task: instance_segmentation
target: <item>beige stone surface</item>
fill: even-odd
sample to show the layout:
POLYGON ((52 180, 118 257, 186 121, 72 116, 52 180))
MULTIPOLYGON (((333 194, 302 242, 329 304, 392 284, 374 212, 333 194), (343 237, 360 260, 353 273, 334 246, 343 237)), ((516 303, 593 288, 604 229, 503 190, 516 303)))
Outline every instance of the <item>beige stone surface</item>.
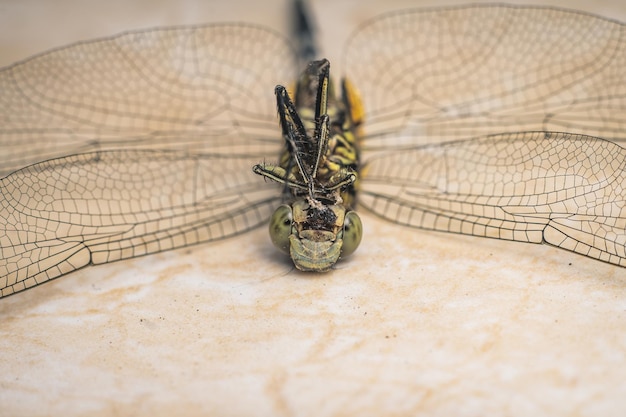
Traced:
MULTIPOLYGON (((89 415, 341 416, 368 415, 486 416, 619 416, 626 408, 626 270, 554 248, 407 229, 362 213, 366 236, 357 254, 326 275, 301 274, 274 251, 263 228, 229 240, 83 270, 0 301, 0 416, 89 415)), ((0 64, 4 65, 54 46, 131 29, 161 25, 231 20, 269 24, 285 32, 285 2, 227 1, 146 1, 129 4, 119 0, 81 2, 70 0, 50 2, 29 0, 18 2, 0 1, 0 64)), ((313 4, 329 56, 336 56, 348 29, 379 12, 428 1, 344 2, 321 0, 313 4)), ((626 20, 626 6, 617 1, 570 1, 566 5, 626 20)))

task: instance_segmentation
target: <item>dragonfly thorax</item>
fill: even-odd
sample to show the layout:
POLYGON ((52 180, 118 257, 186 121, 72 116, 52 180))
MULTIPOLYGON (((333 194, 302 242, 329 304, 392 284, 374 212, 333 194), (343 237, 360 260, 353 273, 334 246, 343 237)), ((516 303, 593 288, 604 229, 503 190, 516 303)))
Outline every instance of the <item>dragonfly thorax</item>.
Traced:
POLYGON ((311 62, 298 81, 295 91, 295 104, 283 86, 276 86, 277 106, 285 147, 278 165, 263 164, 254 166, 254 172, 284 185, 284 204, 277 209, 270 222, 270 234, 275 245, 290 256, 299 270, 327 271, 341 258, 353 252, 360 241, 362 227, 357 215, 349 210, 354 201, 355 187, 358 177, 358 152, 354 131, 356 126, 351 119, 349 109, 350 104, 345 100, 341 101, 336 98, 329 79, 329 62, 325 60, 311 62))

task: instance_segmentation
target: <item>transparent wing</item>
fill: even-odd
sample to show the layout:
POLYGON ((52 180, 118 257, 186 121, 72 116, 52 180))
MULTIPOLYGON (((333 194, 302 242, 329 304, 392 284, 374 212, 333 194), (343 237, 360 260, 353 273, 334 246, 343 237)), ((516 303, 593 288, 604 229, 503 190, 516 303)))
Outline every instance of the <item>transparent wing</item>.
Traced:
POLYGON ((8 67, 0 72, 0 171, 5 175, 0 184, 0 296, 4 296, 38 284, 91 263, 98 264, 214 240, 241 233, 267 221, 281 194, 273 184, 265 184, 252 173, 252 165, 278 156, 281 145, 272 86, 295 79, 294 55, 288 43, 269 30, 243 25, 212 25, 134 32, 59 49, 8 67))
POLYGON ((0 280, 0 295, 5 296, 44 282, 89 264, 99 264, 220 239, 246 231, 267 221, 281 195, 272 184, 265 184, 252 174, 249 155, 202 154, 193 156, 180 151, 129 150, 86 153, 43 162, 12 173, 0 181, 0 280))
POLYGON ((366 114, 364 153, 366 164, 360 199, 361 205, 394 222, 419 228, 536 243, 544 242, 614 264, 626 265, 626 215, 623 190, 625 149, 592 135, 618 141, 626 138, 626 32, 623 24, 583 13, 547 8, 494 5, 471 6, 401 11, 379 17, 362 26, 349 40, 345 54, 347 73, 362 93, 366 114), (546 132, 567 131, 572 134, 546 132))
POLYGON ((528 132, 493 135, 442 144, 425 145, 401 152, 380 154, 369 161, 360 197, 361 205, 396 223, 426 229, 534 243, 548 243, 587 256, 626 267, 626 208, 625 173, 626 151, 615 143, 588 136, 561 133, 528 132))
POLYGON ((363 96, 366 114, 366 148, 373 149, 435 143, 496 133, 541 130, 580 133, 616 140, 626 139, 626 30, 623 24, 584 13, 547 8, 494 5, 475 5, 448 8, 405 10, 378 17, 359 28, 346 44, 344 69, 363 96))
POLYGON ((109 38, 76 44, 39 55, 1 70, 0 77, 0 177, 24 166, 47 159, 92 150, 135 147, 142 148, 208 150, 215 153, 219 148, 225 153, 249 149, 253 144, 274 151, 277 146, 274 85, 295 80, 294 54, 289 44, 280 36, 266 29, 242 24, 215 24, 211 25, 160 29, 131 32, 109 38))

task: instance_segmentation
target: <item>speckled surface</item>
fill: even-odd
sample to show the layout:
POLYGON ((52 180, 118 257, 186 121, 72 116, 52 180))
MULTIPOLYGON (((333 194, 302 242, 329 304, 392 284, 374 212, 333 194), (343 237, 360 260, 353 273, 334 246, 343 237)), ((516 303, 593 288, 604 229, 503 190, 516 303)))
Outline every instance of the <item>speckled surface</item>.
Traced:
MULTIPOLYGON (((103 416, 114 415, 325 416, 382 415, 473 416, 495 415, 536 416, 619 416, 626 410, 626 270, 553 248, 405 229, 363 213, 366 236, 357 254, 333 271, 322 275, 300 273, 272 249, 264 228, 221 242, 82 270, 26 292, 0 300, 0 416, 79 415, 103 416)), ((3 65, 54 46, 133 28, 206 21, 244 20, 267 24, 285 16, 283 0, 273 5, 241 7, 246 2, 145 2, 129 6, 122 2, 63 2, 0 2, 0 61, 3 65)), ((380 11, 399 8, 401 2, 369 3, 357 12, 349 1, 334 9, 334 1, 315 2, 318 25, 325 29, 345 20, 353 26, 380 11)), ((615 2, 568 2, 568 6, 626 19, 626 7, 615 2)))

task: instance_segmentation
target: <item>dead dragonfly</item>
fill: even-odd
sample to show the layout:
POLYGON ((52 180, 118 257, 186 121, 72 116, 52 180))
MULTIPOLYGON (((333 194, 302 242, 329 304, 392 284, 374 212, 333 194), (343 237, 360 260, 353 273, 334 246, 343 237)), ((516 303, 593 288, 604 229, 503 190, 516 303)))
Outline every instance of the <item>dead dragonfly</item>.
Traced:
MULTIPOLYGON (((621 266, 626 264, 626 216, 623 187, 626 151, 614 142, 624 138, 626 99, 624 24, 584 13, 550 8, 477 5, 473 6, 400 11, 375 18, 358 28, 346 43, 343 67, 361 93, 366 115, 360 149, 354 149, 365 164, 346 164, 341 180, 318 182, 319 168, 334 157, 328 151, 332 128, 359 133, 358 128, 339 124, 359 114, 350 94, 337 99, 338 107, 322 105, 332 86, 317 90, 313 104, 281 113, 292 120, 282 126, 285 152, 277 165, 262 164, 256 169, 283 183, 283 191, 251 174, 250 167, 281 155, 272 86, 295 80, 296 54, 287 40, 268 29, 242 24, 219 24, 138 31, 54 50, 7 67, 0 72, 0 143, 3 150, 0 161, 0 287, 4 297, 91 264, 106 263, 237 235, 265 223, 282 200, 302 197, 309 206, 341 205, 356 184, 358 206, 396 223, 419 228, 534 243, 546 243, 621 266), (301 118, 306 136, 292 121, 301 118)), ((300 229, 287 215, 284 223, 290 244, 300 229)), ((314 230, 326 231, 313 215, 314 230)))

